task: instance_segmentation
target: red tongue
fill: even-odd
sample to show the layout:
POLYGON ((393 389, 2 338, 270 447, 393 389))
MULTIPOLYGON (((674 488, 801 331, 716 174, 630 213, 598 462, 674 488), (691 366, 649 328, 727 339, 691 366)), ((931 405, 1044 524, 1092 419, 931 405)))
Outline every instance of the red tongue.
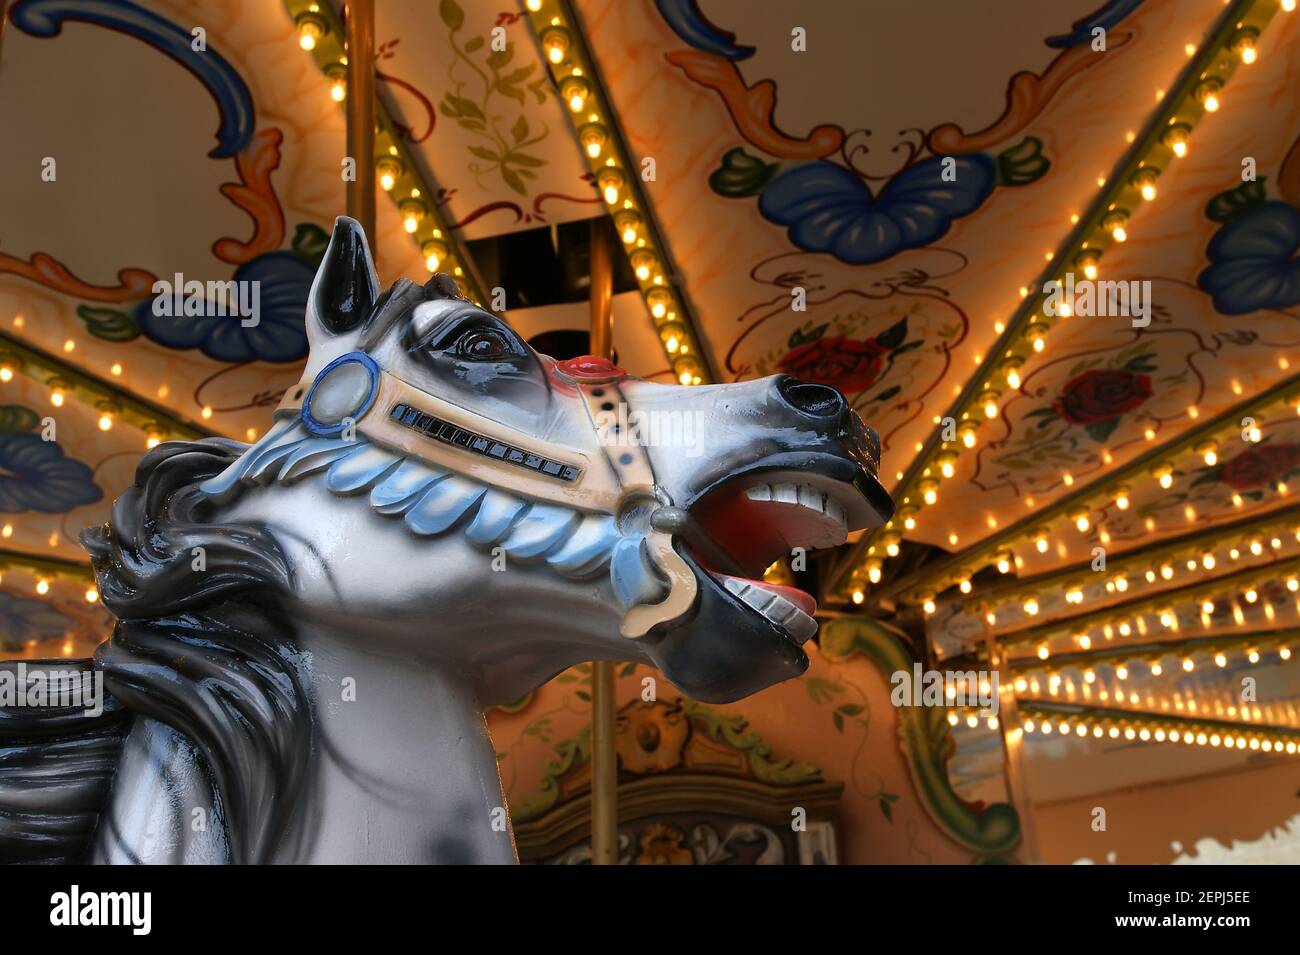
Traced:
POLYGON ((768 591, 784 598, 793 604, 809 616, 815 616, 817 606, 815 598, 798 588, 771 583, 761 579, 752 579, 712 572, 715 577, 721 579, 731 577, 768 591))

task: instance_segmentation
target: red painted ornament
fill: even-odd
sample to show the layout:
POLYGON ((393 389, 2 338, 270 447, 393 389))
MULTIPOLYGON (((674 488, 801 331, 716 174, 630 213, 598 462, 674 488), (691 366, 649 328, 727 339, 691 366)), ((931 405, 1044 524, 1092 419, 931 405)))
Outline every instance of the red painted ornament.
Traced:
POLYGON ((585 355, 557 363, 558 370, 565 375, 573 379, 582 380, 596 380, 605 381, 626 376, 626 371, 614 364, 606 358, 590 355, 585 355))

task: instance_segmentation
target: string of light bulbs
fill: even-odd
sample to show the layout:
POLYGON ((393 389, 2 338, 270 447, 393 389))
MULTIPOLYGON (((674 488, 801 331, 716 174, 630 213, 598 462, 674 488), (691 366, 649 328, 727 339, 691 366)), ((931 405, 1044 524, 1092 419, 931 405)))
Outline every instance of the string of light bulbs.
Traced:
POLYGON ((1108 594, 1162 586, 1182 574, 1204 572, 1199 560, 1206 553, 1221 555, 1220 565, 1243 559, 1246 554, 1256 557, 1279 551, 1288 539, 1300 544, 1300 506, 1290 506, 1275 511, 1179 536, 1153 547, 1109 557, 1104 571, 1094 571, 1091 560, 998 587, 981 587, 980 599, 983 614, 993 613, 991 626, 1002 627, 1003 621, 1002 607, 1017 606, 1029 616, 1034 616, 1025 605, 1031 600, 1037 605, 1042 595, 1062 592, 1067 605, 1083 605, 1089 586, 1101 579, 1108 594))
MULTIPOLYGON (((984 567, 993 566, 1002 574, 1009 574, 1023 563, 1017 551, 1031 547, 1044 554, 1057 536, 1088 535, 1100 515, 1112 506, 1121 511, 1129 509, 1134 488, 1146 480, 1162 490, 1172 489, 1179 480, 1187 480, 1195 465, 1182 459, 1193 455, 1196 462, 1215 463, 1227 448, 1262 442, 1269 422, 1300 416, 1300 375, 1294 375, 1182 433, 1178 437, 1107 473, 1106 477, 1079 488, 1038 509, 1034 513, 986 537, 971 548, 932 562, 904 580, 896 581, 879 593, 905 603, 933 608, 936 595, 953 586, 968 594, 970 578, 984 567), (1247 430, 1242 427, 1245 420, 1253 422, 1247 430)), ((869 547, 865 565, 869 580, 879 573, 880 561, 869 547)), ((901 539, 901 533, 887 533, 881 540, 889 557, 901 539)), ((1277 499, 1284 500, 1290 490, 1282 483, 1272 492, 1277 499)), ((1145 525, 1148 534, 1157 530, 1156 519, 1148 514, 1145 525)), ((860 603, 860 588, 852 594, 853 602, 860 603)), ((904 529, 913 518, 910 514, 903 514, 904 529)), ((1083 540, 1091 550, 1092 540, 1085 536, 1083 540)), ((1102 545, 1109 543, 1103 527, 1102 545)))
MULTIPOLYGON (((418 243, 429 272, 440 271, 453 276, 462 292, 481 305, 486 299, 435 199, 437 192, 420 171, 381 97, 376 96, 375 109, 376 126, 374 168, 379 186, 397 207, 405 230, 418 243)), ((319 3, 312 0, 285 0, 285 5, 293 19, 301 48, 310 53, 329 81, 330 96, 337 103, 345 102, 348 63, 343 25, 328 2, 319 3)))
POLYGON ((672 269, 667 247, 655 225, 641 180, 640 165, 634 162, 618 124, 578 20, 568 3, 561 0, 524 0, 543 53, 543 59, 558 90, 578 143, 608 210, 676 380, 682 385, 697 385, 714 380, 689 307, 672 280, 672 269))

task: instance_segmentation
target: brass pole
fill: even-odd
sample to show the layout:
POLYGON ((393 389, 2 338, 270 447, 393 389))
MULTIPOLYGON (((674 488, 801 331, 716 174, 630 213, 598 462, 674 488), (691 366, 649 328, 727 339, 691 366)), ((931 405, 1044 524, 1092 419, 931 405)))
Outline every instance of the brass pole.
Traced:
MULTIPOLYGON (((614 663, 607 661, 596 661, 592 667, 592 748, 591 753, 592 835, 593 865, 613 865, 618 863, 617 826, 617 758, 614 741, 616 705, 614 663)), ((591 220, 590 243, 590 354, 612 359, 612 266, 608 222, 602 217, 591 220)))
POLYGON ((347 214, 360 223, 374 252, 375 246, 375 94, 374 11, 373 0, 347 0, 345 12, 346 45, 348 60, 346 78, 346 152, 355 162, 355 179, 347 182, 346 197, 347 214))

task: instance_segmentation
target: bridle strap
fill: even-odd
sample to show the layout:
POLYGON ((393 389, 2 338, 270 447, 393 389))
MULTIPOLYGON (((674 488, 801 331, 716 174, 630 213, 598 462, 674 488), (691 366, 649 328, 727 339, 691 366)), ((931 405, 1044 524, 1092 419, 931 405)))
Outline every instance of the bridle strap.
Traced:
MULTIPOLYGON (((453 471, 485 485, 494 486, 529 499, 560 505, 576 510, 617 513, 622 493, 613 470, 602 460, 592 461, 583 451, 552 444, 541 444, 535 437, 498 422, 491 421, 415 387, 381 370, 376 395, 368 407, 352 421, 356 433, 368 440, 435 467, 453 471)), ((313 385, 324 377, 325 372, 290 388, 275 411, 275 417, 301 417, 313 385)))
MULTIPOLYGON (((594 459, 582 450, 539 441, 535 436, 482 416, 414 386, 381 369, 365 353, 355 352, 334 359, 312 378, 304 378, 288 390, 274 412, 276 418, 295 417, 316 435, 345 434, 348 425, 368 440, 436 468, 445 468, 480 483, 532 500, 619 517, 632 503, 658 504, 654 471, 637 423, 618 383, 624 375, 565 377, 582 397, 592 427, 600 439, 604 459, 594 459), (370 387, 354 393, 353 413, 341 419, 322 422, 312 412, 315 392, 340 365, 362 365, 370 387)), ((619 630, 627 638, 641 638, 657 625, 680 618, 693 605, 699 585, 693 572, 673 547, 671 534, 652 527, 645 529, 646 556, 668 582, 669 592, 659 603, 633 606, 625 615, 619 630)), ((355 388, 355 379, 343 388, 355 388)))

